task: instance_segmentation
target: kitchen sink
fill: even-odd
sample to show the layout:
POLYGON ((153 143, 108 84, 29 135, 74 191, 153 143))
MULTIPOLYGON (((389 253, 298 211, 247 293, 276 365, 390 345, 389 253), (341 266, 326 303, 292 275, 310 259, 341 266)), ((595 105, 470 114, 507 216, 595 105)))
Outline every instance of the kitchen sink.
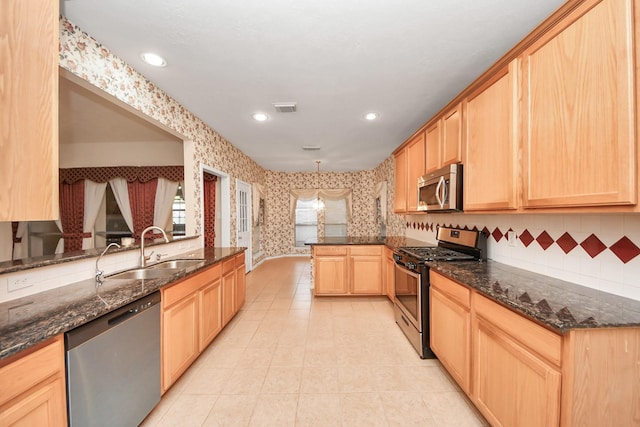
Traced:
POLYGON ((185 269, 202 263, 206 260, 202 259, 177 259, 175 260, 169 260, 158 263, 147 267, 149 269, 185 269))
POLYGON ((165 268, 159 269, 143 268, 134 269, 125 271, 108 276, 107 278, 112 279, 129 279, 133 280, 148 279, 155 279, 167 277, 171 276, 182 270, 179 268, 165 268))

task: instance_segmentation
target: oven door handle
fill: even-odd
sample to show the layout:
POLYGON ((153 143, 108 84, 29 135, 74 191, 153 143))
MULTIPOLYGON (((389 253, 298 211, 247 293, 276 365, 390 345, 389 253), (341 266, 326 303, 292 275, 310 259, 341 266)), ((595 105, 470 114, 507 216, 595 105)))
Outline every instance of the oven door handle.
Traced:
POLYGON ((446 193, 445 182, 444 177, 440 177, 439 181, 437 185, 435 195, 440 208, 444 208, 444 203, 446 199, 446 193), (441 196, 442 193, 442 198, 441 196))

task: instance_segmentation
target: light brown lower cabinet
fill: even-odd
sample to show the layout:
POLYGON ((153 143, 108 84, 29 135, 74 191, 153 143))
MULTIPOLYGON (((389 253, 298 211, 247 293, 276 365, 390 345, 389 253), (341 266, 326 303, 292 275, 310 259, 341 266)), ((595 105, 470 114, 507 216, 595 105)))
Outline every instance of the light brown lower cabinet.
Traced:
POLYGON ((474 290, 451 280, 432 270, 430 274, 431 346, 444 366, 492 426, 625 426, 640 425, 640 327, 575 329, 561 335, 486 297, 474 290))
POLYGON ((331 246, 317 245, 313 247, 314 265, 314 295, 384 295, 383 284, 383 268, 382 245, 341 245, 331 246))
POLYGON ((61 334, 42 347, 34 351, 27 350, 24 356, 18 355, 12 357, 8 363, 0 368, 0 426, 48 426, 55 427, 67 425, 64 349, 64 341, 61 334))
POLYGON ((438 326, 431 328, 430 338, 431 348, 448 371, 465 392, 470 393, 470 324, 470 292, 468 288, 450 281, 439 275, 433 275, 430 288, 430 324, 438 326))
POLYGON ((235 302, 236 311, 240 309, 244 304, 246 300, 246 272, 245 257, 244 253, 235 256, 235 271, 236 275, 235 282, 236 287, 235 290, 235 302))
POLYGON ((476 312, 472 323, 473 339, 473 347, 472 352, 474 372, 472 399, 478 408, 493 426, 559 426, 561 380, 560 367, 547 361, 538 352, 550 350, 559 356, 561 349, 561 337, 521 317, 517 314, 481 296, 476 294, 474 303, 476 312), (519 325, 511 331, 504 326, 519 325))
POLYGON ((385 255, 384 264, 385 262, 385 292, 388 298, 393 302, 395 297, 394 294, 395 288, 394 284, 395 280, 395 262, 393 258, 393 251, 390 247, 385 247, 384 251, 385 255))
MULTIPOLYGON (((245 296, 244 263, 235 269, 235 258, 231 258, 215 265, 161 290, 162 296, 162 354, 161 358, 162 370, 162 393, 166 392, 177 379, 184 373, 244 304, 244 297, 240 300, 242 304, 236 305, 236 291, 245 296), (243 288, 238 291, 236 284, 243 288), (230 270, 225 274, 225 267, 230 270)), ((237 255, 244 257, 244 253, 237 255)))
POLYGON ((198 292, 199 312, 199 341, 198 352, 202 352, 222 329, 223 325, 221 313, 222 296, 222 292, 220 272, 221 266, 217 265, 212 268, 213 280, 205 282, 198 292))
POLYGON ((236 283, 235 260, 233 259, 222 262, 222 313, 223 325, 229 322, 235 313, 236 309, 236 283))

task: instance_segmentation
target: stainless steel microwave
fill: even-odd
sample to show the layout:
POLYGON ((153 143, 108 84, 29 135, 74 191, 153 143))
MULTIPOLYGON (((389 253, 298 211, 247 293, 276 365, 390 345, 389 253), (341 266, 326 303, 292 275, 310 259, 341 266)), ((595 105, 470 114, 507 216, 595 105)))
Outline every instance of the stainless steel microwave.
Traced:
POLYGON ((462 186, 463 178, 462 169, 462 164, 451 164, 419 178, 418 181, 418 211, 435 212, 454 212, 463 210, 462 201, 462 186))

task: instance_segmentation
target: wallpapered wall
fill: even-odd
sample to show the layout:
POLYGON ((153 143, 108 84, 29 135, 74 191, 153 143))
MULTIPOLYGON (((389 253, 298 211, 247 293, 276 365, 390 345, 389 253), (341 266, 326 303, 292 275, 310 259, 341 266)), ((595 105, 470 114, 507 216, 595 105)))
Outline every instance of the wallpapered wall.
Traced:
POLYGON ((266 203, 265 240, 264 247, 268 256, 291 253, 309 253, 308 248, 294 248, 294 227, 290 212, 290 189, 317 188, 319 181, 319 187, 325 189, 337 189, 348 188, 353 190, 353 215, 352 220, 348 227, 348 236, 376 235, 377 231, 374 213, 374 194, 375 176, 372 170, 351 173, 319 173, 319 179, 317 173, 291 173, 267 171, 266 176, 267 196, 266 203))
MULTIPOLYGON (((195 183, 196 234, 200 234, 202 227, 200 216, 200 167, 201 163, 229 174, 231 185, 231 244, 236 245, 235 179, 239 179, 248 183, 256 182, 265 185, 267 191, 266 202, 267 217, 263 231, 262 254, 255 262, 267 257, 299 252, 293 249, 293 225, 289 216, 289 188, 315 188, 317 184, 316 173, 282 173, 265 170, 226 140, 213 129, 122 60, 111 53, 108 49, 62 16, 60 23, 60 66, 159 122, 194 142, 194 152, 192 176, 195 183)), ((393 192, 393 157, 389 157, 374 170, 351 173, 321 173, 321 187, 326 188, 351 188, 353 192, 353 218, 349 228, 349 235, 369 235, 377 233, 374 208, 374 185, 380 181, 388 181, 388 217, 391 225, 387 226, 387 234, 401 235, 404 231, 403 222, 399 216, 392 214, 393 192)))
MULTIPOLYGON (((182 135, 187 140, 194 141, 194 168, 192 172, 195 183, 196 234, 201 234, 200 211, 200 163, 211 166, 230 175, 231 189, 231 206, 235 206, 235 180, 239 179, 249 183, 255 182, 264 183, 264 170, 255 162, 223 138, 213 129, 122 60, 111 53, 108 49, 62 16, 60 22, 60 45, 59 62, 60 66, 182 135)), ((236 216, 235 209, 231 209, 231 230, 236 230, 236 216)), ((235 232, 231 232, 231 245, 236 243, 235 232)))

